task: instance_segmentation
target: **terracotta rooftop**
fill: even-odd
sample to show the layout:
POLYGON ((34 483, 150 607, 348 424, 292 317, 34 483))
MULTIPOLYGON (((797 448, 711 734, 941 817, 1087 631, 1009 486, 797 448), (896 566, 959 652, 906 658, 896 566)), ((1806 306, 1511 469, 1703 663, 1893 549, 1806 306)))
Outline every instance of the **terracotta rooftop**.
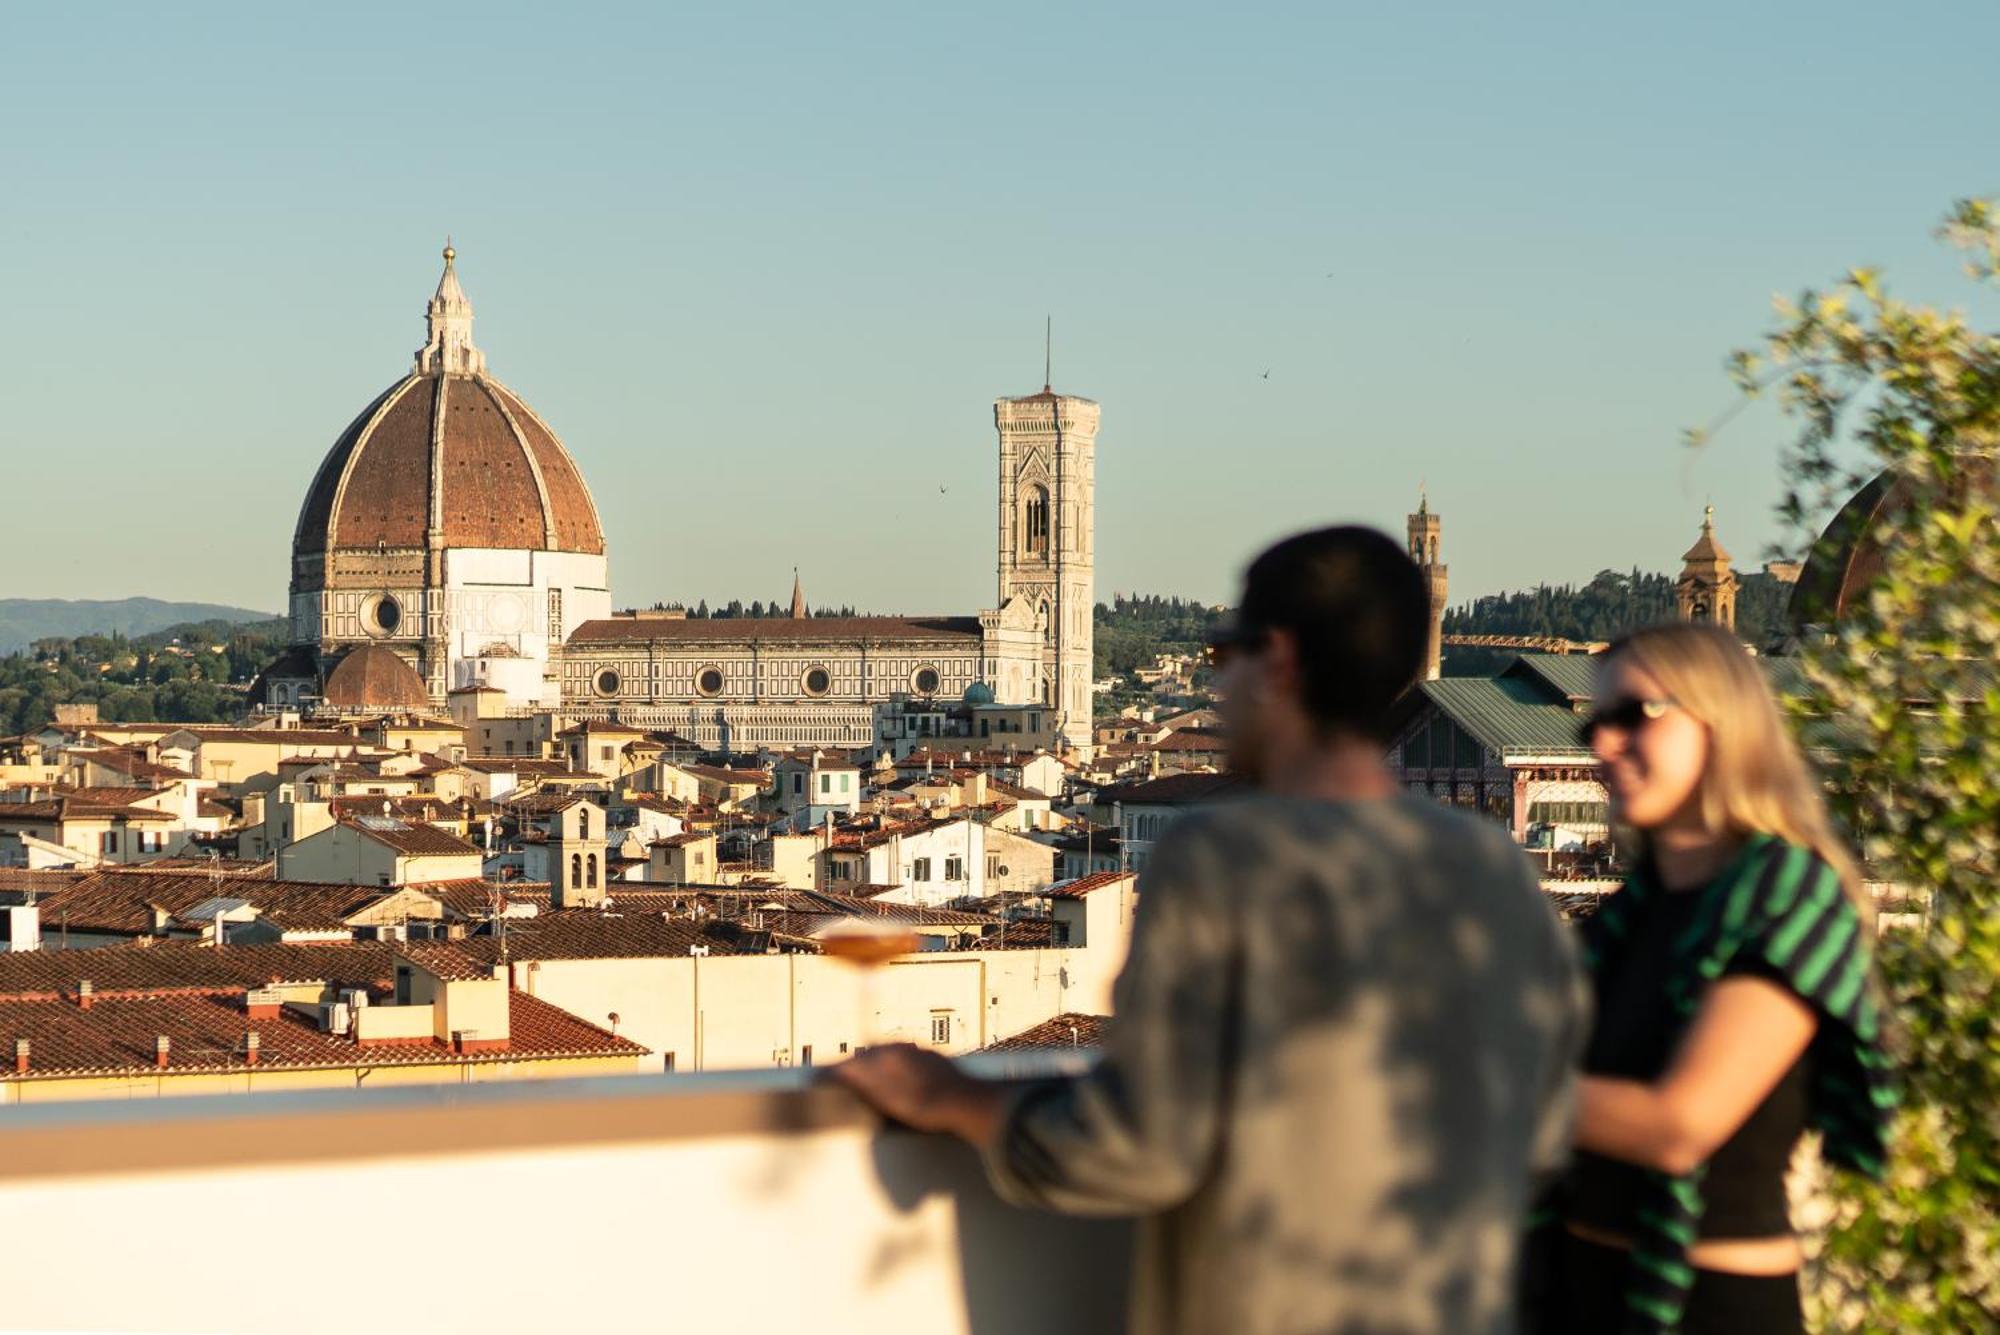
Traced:
POLYGON ((1049 754, 1042 751, 1011 751, 989 748, 973 749, 967 748, 953 749, 940 747, 915 749, 894 764, 899 771, 953 769, 985 770, 999 768, 1016 768, 1049 754))
POLYGON ((387 847, 404 856, 480 855, 481 851, 476 845, 434 825, 406 822, 392 817, 361 815, 344 820, 341 824, 361 835, 387 847))
POLYGON ((265 744, 289 747, 306 746, 356 746, 360 740, 354 733, 329 729, 307 729, 191 728, 202 744, 265 744))
POLYGON ((1048 888, 1047 893, 1051 898, 1082 898, 1093 892, 1136 880, 1136 873, 1125 871, 1108 871, 1094 873, 1066 881, 1056 883, 1048 888))
POLYGON ((385 813, 403 821, 421 823, 469 819, 487 808, 488 804, 470 798, 447 802, 435 796, 411 796, 347 794, 331 797, 329 804, 331 813, 337 820, 366 815, 380 816, 385 813))
POLYGON ((183 770, 148 759, 143 750, 121 746, 102 746, 91 750, 74 749, 68 753, 71 759, 86 759, 93 763, 134 778, 175 780, 194 777, 183 770))
POLYGON ((16 1039, 29 1039, 31 1050, 27 1075, 18 1074, 12 1062, 0 1068, 0 1079, 12 1081, 83 1076, 157 1073, 157 1038, 170 1040, 165 1073, 246 1070, 246 1037, 253 1029, 260 1036, 258 1069, 295 1069, 492 1063, 600 1056, 641 1056, 647 1049, 589 1024, 548 1003, 521 992, 509 994, 509 1040, 504 1048, 460 1052, 439 1041, 363 1046, 348 1036, 321 1032, 309 1019, 288 1007, 275 1017, 249 1018, 238 991, 222 993, 153 992, 134 995, 98 995, 88 1010, 69 999, 0 999, 0 1048, 12 1054, 16 1039))
POLYGON ((1166 752, 1222 753, 1228 750, 1228 742, 1218 729, 1200 727, 1187 727, 1175 730, 1150 746, 1152 750, 1166 752))
POLYGON ((602 777, 588 771, 573 771, 565 760, 522 757, 492 756, 470 756, 461 763, 463 768, 478 773, 512 773, 524 778, 551 779, 576 779, 602 783, 602 777))
POLYGON ((25 802, 0 802, 0 823, 38 823, 75 820, 107 820, 133 822, 177 823, 179 817, 172 813, 129 805, 111 805, 68 794, 46 800, 25 802))
POLYGON ((0 953, 0 997, 49 996, 74 993, 80 981, 90 980, 100 995, 129 990, 240 989, 283 983, 324 983, 339 987, 360 987, 386 992, 393 985, 393 958, 388 943, 360 942, 297 944, 274 943, 223 947, 191 942, 173 942, 144 947, 126 945, 66 950, 55 949, 0 953))
POLYGON ((1156 804, 1167 805, 1189 804, 1220 799, 1243 790, 1243 781, 1239 776, 1228 773, 1190 773, 1102 788, 1097 795, 1098 803, 1156 804))
MULTIPOLYGON (((154 909, 176 919, 207 900, 219 897, 245 900, 262 916, 269 915, 278 926, 292 930, 331 930, 343 926, 343 920, 391 894, 413 888, 455 908, 451 895, 485 904, 491 892, 486 882, 475 880, 393 888, 336 883, 282 881, 252 876, 230 876, 219 879, 200 871, 155 872, 143 870, 108 869, 71 876, 66 885, 44 892, 39 900, 43 934, 53 942, 66 930, 139 937, 155 935, 154 909)), ((531 887, 505 888, 510 896, 523 896, 531 887)))
POLYGON ((992 915, 940 908, 886 902, 878 898, 866 899, 824 891, 800 892, 804 902, 827 914, 865 918, 879 918, 915 925, 970 926, 998 926, 1000 920, 992 915))
POLYGON ((444 981, 469 981, 489 979, 493 976, 490 964, 483 963, 454 942, 406 942, 393 946, 395 958, 413 963, 444 981))
POLYGON ((688 846, 699 842, 713 840, 717 837, 713 831, 689 831, 679 834, 660 838, 651 841, 650 846, 671 848, 688 846))
MULTIPOLYGON (((747 945, 740 927, 710 919, 699 924, 685 919, 668 919, 655 912, 567 908, 507 922, 504 933, 505 958, 517 961, 611 958, 687 957, 695 946, 717 955, 741 953, 747 945)), ((452 944, 472 959, 491 962, 500 958, 504 939, 495 935, 480 935, 452 944)), ((762 942, 755 944, 755 953, 762 953, 762 942)))
POLYGON ((733 786, 749 785, 766 786, 773 780, 770 773, 760 769, 743 769, 727 768, 702 764, 689 763, 678 767, 685 772, 696 777, 733 786))
POLYGON ((1108 1017, 1084 1013, 1066 1012, 1018 1033, 990 1044, 981 1051, 1025 1051, 1055 1048, 1100 1047, 1108 1017))

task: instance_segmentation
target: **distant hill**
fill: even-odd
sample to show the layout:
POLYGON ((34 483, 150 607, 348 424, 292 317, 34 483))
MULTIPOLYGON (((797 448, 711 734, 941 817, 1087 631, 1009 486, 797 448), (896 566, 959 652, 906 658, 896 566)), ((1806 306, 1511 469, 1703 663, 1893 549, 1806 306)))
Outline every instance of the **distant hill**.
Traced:
POLYGON ((83 600, 0 598, 0 654, 23 651, 39 639, 118 634, 135 637, 186 623, 218 621, 234 624, 269 620, 271 613, 220 605, 166 601, 140 597, 117 600, 83 600))
MULTIPOLYGON (((1552 636, 1584 641, 1606 641, 1643 626, 1675 618, 1674 576, 1634 569, 1627 574, 1603 569, 1587 585, 1541 585, 1531 590, 1488 595, 1446 611, 1443 626, 1445 634, 1472 634, 1552 636)), ((1736 630, 1743 639, 1759 648, 1783 637, 1786 627, 1785 612, 1792 587, 1761 571, 1739 572, 1736 630)), ((1445 675, 1481 675, 1498 670, 1512 655, 1510 651, 1466 648, 1446 649, 1445 675)))

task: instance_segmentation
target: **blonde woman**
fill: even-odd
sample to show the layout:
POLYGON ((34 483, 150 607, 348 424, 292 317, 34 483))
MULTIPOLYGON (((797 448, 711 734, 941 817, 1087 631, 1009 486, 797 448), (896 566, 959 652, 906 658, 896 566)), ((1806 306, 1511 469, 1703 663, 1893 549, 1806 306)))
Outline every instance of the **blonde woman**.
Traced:
POLYGON ((1787 1213, 1783 1176, 1802 1131, 1823 1129, 1828 1158, 1861 1171, 1878 1172, 1890 1095, 1871 970, 1871 916, 1854 863, 1827 820, 1817 783, 1781 719, 1757 664, 1731 634, 1707 625, 1677 624, 1638 631, 1614 645, 1602 661, 1595 704, 1580 733, 1600 761, 1614 821, 1635 835, 1633 874, 1583 930, 1584 951, 1596 986, 1596 1009, 1579 1092, 1576 1159, 1556 1206, 1556 1285, 1538 1321, 1548 1330, 1782 1334, 1803 1330, 1797 1279, 1801 1253, 1787 1213))

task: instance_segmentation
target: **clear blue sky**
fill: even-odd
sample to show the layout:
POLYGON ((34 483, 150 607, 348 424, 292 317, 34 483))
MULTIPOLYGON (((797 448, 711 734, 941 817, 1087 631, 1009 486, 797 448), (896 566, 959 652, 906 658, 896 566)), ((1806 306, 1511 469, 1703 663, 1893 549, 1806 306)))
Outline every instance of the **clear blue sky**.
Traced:
POLYGON ((609 535, 616 600, 772 598, 802 565, 810 598, 880 610, 967 611, 993 597, 993 397, 1040 387, 1043 314, 1054 315, 1057 387, 1101 400, 1098 594, 1137 589, 1225 599, 1245 558, 1285 530, 1348 518, 1399 528, 1423 478, 1442 516, 1454 598, 1620 567, 1674 568, 1712 495, 1725 544, 1750 559, 1774 536, 1776 418, 1757 412, 1694 460, 1676 434, 1729 403, 1721 358, 1767 325, 1770 297, 1875 262, 1902 294, 1963 303, 1970 292, 1928 231, 1954 196, 2000 190, 1990 92, 2000 7, 1819 4, 1126 6, 47 5, 11 10, 0 52, 1 595, 196 598, 281 608, 297 504, 336 432, 408 364, 449 231, 490 364, 558 429, 593 487, 609 535))

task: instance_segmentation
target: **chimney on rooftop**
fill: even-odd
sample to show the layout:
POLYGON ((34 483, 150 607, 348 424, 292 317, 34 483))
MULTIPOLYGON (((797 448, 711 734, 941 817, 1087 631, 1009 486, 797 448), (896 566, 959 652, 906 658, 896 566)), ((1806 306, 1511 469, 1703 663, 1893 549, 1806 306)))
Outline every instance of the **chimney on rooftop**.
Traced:
POLYGON ((90 979, 84 979, 79 981, 77 989, 77 1003, 80 1009, 87 1010, 91 1008, 94 998, 94 988, 90 979))
POLYGON ((244 1000, 246 1016, 251 1019, 276 1019, 280 1015, 283 997, 281 992, 273 988, 252 988, 245 991, 244 1000))
POLYGON ((168 1067, 171 1047, 171 1041, 168 1035, 161 1034, 156 1037, 156 1068, 164 1070, 168 1067))
POLYGON ((22 1037, 15 1040, 15 1066, 16 1074, 23 1075, 27 1074, 30 1068, 31 1056, 31 1044, 29 1039, 22 1037))
POLYGON ((247 1032, 245 1039, 245 1061, 247 1065, 254 1066, 258 1064, 260 1055, 261 1040, 259 1031, 253 1029, 247 1032))

